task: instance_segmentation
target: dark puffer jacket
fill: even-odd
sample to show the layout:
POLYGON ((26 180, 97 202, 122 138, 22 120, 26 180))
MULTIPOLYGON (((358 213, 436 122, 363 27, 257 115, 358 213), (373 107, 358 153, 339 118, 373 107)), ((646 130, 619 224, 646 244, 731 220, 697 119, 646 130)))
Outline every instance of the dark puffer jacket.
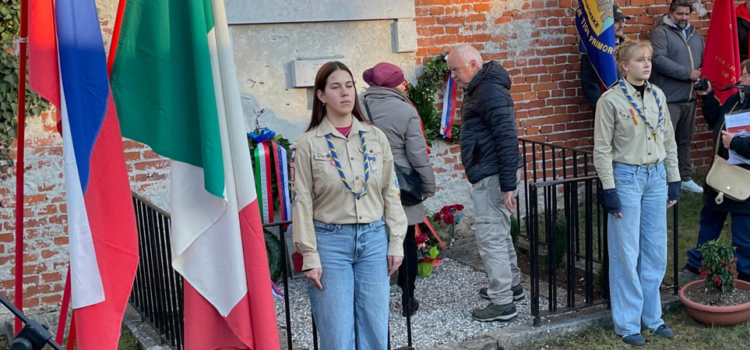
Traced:
POLYGON ((462 121, 461 140, 461 155, 464 168, 469 181, 474 184, 486 177, 499 174, 500 185, 503 192, 516 190, 517 180, 517 172, 521 159, 518 148, 518 134, 512 98, 509 91, 511 87, 511 80, 507 72, 498 62, 491 61, 484 64, 465 90, 461 112, 462 121))
MULTIPOLYGON (((719 146, 718 155, 725 159, 729 158, 728 150, 724 147, 721 141, 721 131, 727 129, 724 125, 725 121, 725 115, 734 112, 750 109, 750 96, 746 95, 743 102, 741 101, 739 92, 731 95, 722 106, 713 91, 702 97, 702 108, 705 120, 708 125, 713 131, 713 139, 719 141, 715 146, 719 146)), ((746 215, 750 215, 750 200, 739 202, 726 198, 722 204, 716 204, 715 199, 718 193, 712 188, 706 184, 704 186, 704 205, 709 209, 746 215)), ((743 157, 750 158, 750 138, 746 137, 734 137, 730 146, 734 150, 743 157)), ((743 164, 737 166, 750 170, 750 165, 743 164)), ((746 181, 750 181, 749 177, 746 181)))

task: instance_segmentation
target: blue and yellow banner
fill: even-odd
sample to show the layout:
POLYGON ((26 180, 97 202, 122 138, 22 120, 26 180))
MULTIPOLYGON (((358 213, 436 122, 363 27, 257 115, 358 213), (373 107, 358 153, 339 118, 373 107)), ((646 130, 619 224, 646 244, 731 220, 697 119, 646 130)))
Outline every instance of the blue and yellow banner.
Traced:
POLYGON ((579 49, 582 53, 588 54, 590 60, 605 87, 608 88, 615 84, 618 78, 616 61, 614 55, 616 43, 614 24, 614 19, 613 4, 612 0, 579 0, 579 5, 576 14, 576 24, 580 38, 579 49))

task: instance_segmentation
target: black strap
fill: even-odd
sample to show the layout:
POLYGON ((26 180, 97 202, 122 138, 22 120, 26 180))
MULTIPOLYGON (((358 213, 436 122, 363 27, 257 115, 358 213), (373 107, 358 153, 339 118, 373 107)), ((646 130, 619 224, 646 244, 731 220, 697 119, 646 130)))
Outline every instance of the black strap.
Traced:
POLYGON ((372 125, 375 125, 371 112, 368 105, 366 96, 363 96, 363 102, 369 119, 372 125))

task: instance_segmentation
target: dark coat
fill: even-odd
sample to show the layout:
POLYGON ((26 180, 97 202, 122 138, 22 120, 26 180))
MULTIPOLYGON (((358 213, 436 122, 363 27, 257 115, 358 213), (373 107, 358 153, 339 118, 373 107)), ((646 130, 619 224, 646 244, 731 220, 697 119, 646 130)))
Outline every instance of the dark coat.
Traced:
MULTIPOLYGON (((728 150, 724 147, 720 137, 721 135, 720 130, 726 130, 724 123, 726 114, 742 110, 750 109, 750 94, 745 97, 744 103, 740 102, 740 92, 731 95, 722 106, 713 91, 702 97, 702 108, 705 119, 708 125, 713 131, 713 135, 715 143, 715 147, 719 147, 718 155, 725 159, 729 158, 728 150)), ((750 215, 750 200, 743 202, 737 202, 725 197, 724 202, 720 205, 716 204, 715 199, 718 194, 714 189, 707 185, 704 185, 704 203, 705 207, 714 210, 750 215)), ((734 137, 730 146, 730 148, 734 150, 740 155, 746 158, 750 158, 750 137, 734 137)), ((750 165, 738 165, 744 168, 750 170, 750 165)))
POLYGON ((511 80, 508 73, 499 62, 490 61, 484 64, 465 90, 461 112, 462 123, 461 138, 461 152, 462 162, 469 181, 474 184, 486 177, 499 174, 499 180, 502 192, 515 191, 517 183, 517 170, 521 161, 518 148, 518 133, 515 117, 513 100, 509 91, 511 87, 511 80))
POLYGON ((650 81, 661 89, 666 95, 667 103, 674 103, 694 101, 696 96, 690 76, 693 69, 702 68, 702 61, 705 45, 702 36, 695 27, 691 26, 686 30, 686 36, 664 15, 662 23, 653 29, 650 34, 650 40, 654 49, 652 61, 653 68, 650 81))

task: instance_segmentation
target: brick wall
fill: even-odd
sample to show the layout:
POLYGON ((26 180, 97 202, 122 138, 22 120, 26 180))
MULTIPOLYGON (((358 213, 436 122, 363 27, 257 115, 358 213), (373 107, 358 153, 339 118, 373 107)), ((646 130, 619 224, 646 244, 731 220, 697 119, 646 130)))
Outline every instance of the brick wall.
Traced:
MULTIPOLYGON (((24 205, 24 307, 34 309, 57 306, 61 301, 69 258, 67 220, 67 207, 65 201, 65 187, 62 169, 62 140, 56 130, 55 114, 54 110, 39 117, 29 117, 27 124, 26 137, 24 205)), ((0 176, 0 293, 14 301, 15 282, 15 171, 0 176)), ((168 177, 168 162, 160 158, 144 145, 126 139, 124 143, 128 166, 131 189, 148 197, 151 193, 162 193, 166 185, 162 180, 168 177)), ((0 315, 6 312, 0 308, 0 315)))
MULTIPOLYGON (((418 38, 417 64, 421 64, 456 45, 464 43, 472 44, 482 53, 485 60, 499 60, 508 71, 513 81, 512 93, 519 127, 519 136, 571 147, 593 148, 593 117, 590 107, 583 96, 579 82, 580 58, 577 49, 577 31, 574 23, 577 0, 415 0, 418 38)), ((625 0, 616 2, 632 19, 626 23, 625 32, 630 39, 647 38, 647 33, 654 27, 656 18, 667 13, 669 0, 625 0)), ((697 121, 697 133, 691 147, 694 164, 699 172, 706 172, 710 164, 712 141, 704 121, 699 117, 697 121)), ((705 38, 709 21, 705 13, 712 8, 712 1, 698 2, 690 23, 699 28, 705 38)), ((453 166, 452 171, 461 172, 460 163, 453 166)))

